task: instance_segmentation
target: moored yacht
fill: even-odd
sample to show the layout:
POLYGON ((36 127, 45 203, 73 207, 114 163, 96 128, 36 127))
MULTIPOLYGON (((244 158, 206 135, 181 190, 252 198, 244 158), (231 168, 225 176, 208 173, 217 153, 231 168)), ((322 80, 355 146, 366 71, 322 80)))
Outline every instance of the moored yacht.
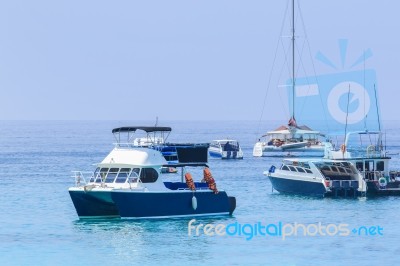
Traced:
POLYGON ((364 196, 366 191, 366 183, 361 174, 350 162, 331 160, 316 158, 312 159, 300 158, 294 159, 285 159, 279 169, 272 165, 269 171, 264 171, 264 175, 267 175, 272 183, 273 189, 281 193, 297 194, 302 195, 323 197, 328 196, 340 196, 349 197, 364 196))
MULTIPOLYGON (((182 179, 178 182, 163 182, 161 168, 170 166, 159 151, 144 147, 139 147, 118 142, 115 147, 96 168, 93 174, 87 181, 84 172, 74 171, 75 185, 68 189, 79 218, 110 217, 153 218, 164 217, 211 215, 231 215, 236 207, 236 201, 234 197, 229 197, 224 190, 217 190, 216 184, 206 163, 197 161, 189 162, 201 158, 207 158, 207 149, 182 149, 178 149, 178 154, 182 150, 181 159, 186 163, 178 163, 173 166, 182 169, 182 179), (186 169, 193 166, 204 168, 204 182, 194 182, 190 174, 186 169), (202 150, 204 154, 198 155, 202 150)), ((122 130, 113 130, 114 134, 120 134, 122 130)))
POLYGON ((363 131, 353 131, 346 134, 344 143, 335 147, 332 143, 326 144, 325 154, 325 158, 333 160, 344 161, 351 162, 362 174, 367 184, 367 196, 374 196, 400 195, 400 172, 398 171, 390 170, 389 165, 391 158, 387 154, 383 146, 382 133, 379 131, 371 131, 365 130, 363 131))
POLYGON ((210 144, 210 146, 208 150, 211 157, 219 158, 224 159, 243 159, 243 152, 238 141, 237 140, 227 139, 223 139, 221 140, 213 140, 210 144))
POLYGON ((293 121, 289 121, 289 126, 282 126, 272 131, 266 132, 253 147, 253 156, 258 157, 267 156, 279 152, 294 153, 292 152, 310 153, 314 156, 323 156, 325 147, 325 142, 323 139, 324 135, 317 131, 315 131, 304 125, 302 126, 298 126, 293 121))

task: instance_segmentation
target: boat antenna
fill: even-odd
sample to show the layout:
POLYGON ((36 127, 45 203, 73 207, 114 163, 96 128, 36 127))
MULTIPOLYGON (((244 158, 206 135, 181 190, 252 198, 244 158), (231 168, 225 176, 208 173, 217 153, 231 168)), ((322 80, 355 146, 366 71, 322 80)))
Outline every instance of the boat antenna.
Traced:
MULTIPOLYGON (((374 82, 374 90, 376 106, 377 113, 378 125, 379 134, 381 134, 381 125, 380 120, 379 109, 377 97, 376 85, 374 82)), ((380 147, 379 147, 381 152, 382 152, 383 146, 383 141, 381 137, 379 138, 380 140, 380 147)), ((386 131, 385 133, 385 151, 386 149, 386 131)))
POLYGON ((346 143, 347 134, 348 118, 349 109, 350 93, 350 83, 349 86, 348 95, 347 104, 346 117, 345 126, 345 130, 344 143, 346 143))
POLYGON ((378 128, 380 132, 381 130, 381 126, 380 121, 379 110, 377 96, 376 87, 374 82, 374 90, 375 96, 376 106, 377 112, 378 124, 378 128))
MULTIPOLYGON (((368 130, 367 127, 367 117, 365 105, 366 104, 365 101, 365 97, 366 91, 364 88, 364 94, 363 92, 364 101, 363 99, 364 104, 363 108, 364 114, 364 127, 366 131, 368 130)), ((363 63, 363 83, 365 89, 365 51, 364 49, 363 58, 364 56, 363 63)))

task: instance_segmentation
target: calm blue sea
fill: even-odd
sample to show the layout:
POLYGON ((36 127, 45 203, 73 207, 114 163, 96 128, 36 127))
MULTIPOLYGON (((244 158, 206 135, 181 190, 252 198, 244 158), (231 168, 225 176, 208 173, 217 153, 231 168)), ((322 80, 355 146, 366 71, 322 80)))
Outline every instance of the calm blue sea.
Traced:
MULTIPOLYGON (((173 130, 168 140, 180 142, 208 142, 214 139, 229 137, 239 140, 244 148, 245 158, 240 161, 224 161, 210 158, 209 164, 217 183, 218 188, 227 190, 228 194, 237 197, 237 208, 232 217, 197 218, 195 224, 230 225, 261 224, 273 229, 275 225, 296 224, 347 225, 349 229, 372 228, 382 228, 381 234, 365 233, 352 233, 347 236, 313 236, 300 234, 289 236, 284 239, 278 235, 254 235, 252 239, 245 235, 207 236, 203 234, 188 236, 188 219, 138 220, 79 220, 66 189, 75 183, 71 175, 72 170, 92 171, 95 163, 100 162, 113 147, 114 140, 111 131, 113 127, 139 125, 153 125, 151 121, 0 121, 0 128, 0 265, 171 265, 323 265, 351 265, 382 265, 397 264, 400 251, 400 197, 390 197, 375 199, 319 199, 282 195, 271 191, 271 184, 263 172, 273 164, 278 166, 282 158, 252 158, 252 147, 257 138, 257 128, 268 130, 275 127, 275 123, 264 123, 260 128, 258 122, 250 121, 228 122, 209 122, 171 121, 159 124, 163 126, 171 126, 173 130)), ((394 153, 400 152, 400 122, 385 122, 386 142, 389 150, 394 153)), ((399 155, 393 155, 392 168, 400 169, 399 155)), ((248 225, 245 230, 248 234, 252 228, 248 225)))

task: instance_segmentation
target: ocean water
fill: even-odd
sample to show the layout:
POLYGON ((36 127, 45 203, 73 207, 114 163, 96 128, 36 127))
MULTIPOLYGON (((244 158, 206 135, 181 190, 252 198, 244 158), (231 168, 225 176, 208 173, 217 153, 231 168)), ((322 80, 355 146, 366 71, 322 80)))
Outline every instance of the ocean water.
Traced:
MULTIPOLYGON (((195 235, 195 229, 188 235, 188 219, 130 220, 113 219, 79 220, 69 196, 67 189, 75 183, 71 175, 72 170, 92 171, 95 163, 100 162, 113 147, 114 140, 110 130, 115 127, 133 125, 152 125, 151 121, 0 121, 0 222, 0 265, 169 265, 173 264, 180 265, 331 265, 356 263, 362 265, 380 265, 397 264, 400 248, 398 224, 400 220, 400 197, 389 197, 373 199, 320 199, 283 195, 272 191, 271 184, 263 172, 273 165, 279 165, 282 158, 276 157, 252 158, 252 147, 257 138, 257 128, 271 129, 276 125, 265 123, 261 126, 255 121, 231 121, 209 122, 171 121, 159 124, 173 127, 168 141, 187 142, 208 142, 214 139, 229 137, 239 140, 244 150, 245 159, 238 161, 224 161, 210 158, 209 164, 219 189, 224 189, 237 199, 237 207, 232 217, 197 218, 194 224, 233 225, 246 227, 242 234, 219 236, 195 235), (369 233, 351 233, 347 236, 333 235, 304 235, 300 232, 297 236, 273 235, 273 229, 286 224, 320 224, 324 226, 346 224, 350 230, 360 228, 370 229, 369 233), (272 235, 255 235, 250 239, 250 224, 271 225, 272 235), (381 235, 369 228, 380 228, 381 235)), ((396 153, 400 150, 399 121, 385 122, 386 142, 389 151, 393 153, 391 167, 400 170, 400 158, 396 153)))

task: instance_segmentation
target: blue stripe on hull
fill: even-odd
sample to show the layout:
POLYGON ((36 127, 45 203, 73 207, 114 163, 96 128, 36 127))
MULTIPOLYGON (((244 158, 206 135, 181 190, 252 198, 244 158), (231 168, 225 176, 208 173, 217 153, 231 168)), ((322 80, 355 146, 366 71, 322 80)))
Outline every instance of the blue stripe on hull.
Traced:
POLYGON ((303 180, 294 180, 290 179, 278 178, 272 176, 268 176, 272 184, 274 189, 281 193, 287 193, 305 195, 322 197, 326 194, 326 190, 323 184, 322 183, 302 181, 303 180))
POLYGON ((106 199, 110 197, 110 192, 99 192, 97 191, 92 193, 88 192, 80 191, 69 191, 72 200, 76 210, 79 217, 119 217, 119 213, 117 208, 115 204, 111 201, 106 199))
POLYGON ((220 153, 209 151, 209 155, 212 157, 217 158, 222 158, 222 154, 220 153))
POLYGON ((234 211, 231 208, 231 202, 226 193, 222 191, 217 194, 210 192, 195 192, 194 195, 197 199, 197 209, 193 211, 192 202, 193 192, 189 191, 177 192, 178 193, 164 192, 131 192, 112 191, 112 198, 118 207, 119 211, 121 217, 132 217, 136 218, 143 217, 159 217, 182 216, 209 214, 222 214, 220 213, 230 214, 234 211))

